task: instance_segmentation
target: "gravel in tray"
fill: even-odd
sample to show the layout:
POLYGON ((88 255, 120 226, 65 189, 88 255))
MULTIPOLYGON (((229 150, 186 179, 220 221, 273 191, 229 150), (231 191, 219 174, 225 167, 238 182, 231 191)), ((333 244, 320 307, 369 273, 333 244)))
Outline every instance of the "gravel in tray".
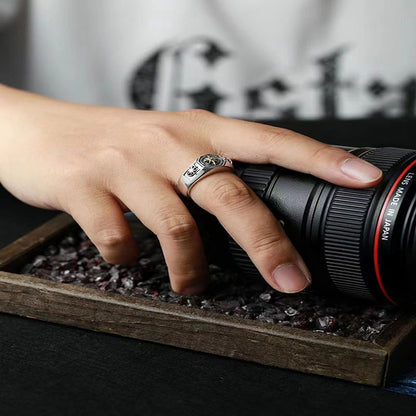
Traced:
POLYGON ((58 282, 83 286, 106 292, 115 292, 124 296, 143 297, 159 302, 167 302, 247 319, 304 329, 309 331, 326 333, 349 338, 371 341, 388 325, 392 323, 399 315, 398 310, 391 306, 383 304, 372 304, 342 297, 328 297, 316 293, 310 288, 301 293, 288 295, 277 292, 260 278, 255 280, 246 278, 235 272, 223 269, 213 264, 209 265, 211 281, 207 290, 202 296, 183 296, 171 291, 167 269, 160 246, 156 237, 150 232, 138 239, 141 254, 135 266, 112 265, 105 262, 83 231, 72 231, 57 243, 46 247, 42 253, 34 258, 21 269, 20 273, 58 282))

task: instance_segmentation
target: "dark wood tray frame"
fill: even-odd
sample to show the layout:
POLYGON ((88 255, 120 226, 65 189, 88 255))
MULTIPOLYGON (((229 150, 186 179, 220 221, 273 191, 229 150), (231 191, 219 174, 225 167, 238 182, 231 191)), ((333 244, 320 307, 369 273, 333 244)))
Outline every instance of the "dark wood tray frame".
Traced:
POLYGON ((389 326, 372 342, 368 342, 304 330, 238 318, 173 304, 115 294, 68 284, 57 283, 15 273, 27 260, 76 225, 72 218, 65 214, 61 214, 0 250, 0 312, 103 332, 250 361, 273 366, 333 377, 369 385, 383 385, 400 371, 416 350, 416 316, 412 314, 402 314, 399 319, 389 326))

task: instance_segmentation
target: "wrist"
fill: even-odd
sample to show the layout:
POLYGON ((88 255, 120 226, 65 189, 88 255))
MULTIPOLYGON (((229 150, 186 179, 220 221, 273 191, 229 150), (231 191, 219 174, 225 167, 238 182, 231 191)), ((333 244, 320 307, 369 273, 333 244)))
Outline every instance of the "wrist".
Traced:
POLYGON ((40 96, 16 89, 0 84, 0 183, 4 183, 5 177, 7 170, 11 168, 17 152, 12 150, 22 148, 24 139, 33 128, 31 127, 34 111, 39 101, 40 96))

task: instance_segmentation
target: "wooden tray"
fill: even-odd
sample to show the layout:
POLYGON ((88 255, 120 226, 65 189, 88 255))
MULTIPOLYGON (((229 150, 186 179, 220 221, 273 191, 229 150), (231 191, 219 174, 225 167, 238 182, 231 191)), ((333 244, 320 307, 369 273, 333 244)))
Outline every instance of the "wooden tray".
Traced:
POLYGON ((383 385, 401 370, 416 350, 416 315, 402 314, 398 320, 391 324, 372 342, 352 339, 256 321, 244 320, 234 317, 154 300, 131 297, 68 284, 58 283, 14 273, 19 268, 47 245, 56 240, 77 225, 67 214, 61 214, 4 248, 0 252, 0 311, 6 313, 144 340, 290 369, 338 378, 368 385, 383 385))

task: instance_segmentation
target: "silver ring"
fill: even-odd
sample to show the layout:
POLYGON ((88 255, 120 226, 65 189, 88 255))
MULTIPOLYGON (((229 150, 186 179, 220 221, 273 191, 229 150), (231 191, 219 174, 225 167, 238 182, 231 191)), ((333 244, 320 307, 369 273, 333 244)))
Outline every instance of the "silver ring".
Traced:
POLYGON ((232 169, 234 168, 233 163, 231 160, 223 156, 215 154, 206 154, 197 158, 183 173, 180 177, 178 181, 178 185, 181 190, 189 196, 190 191, 197 181, 206 176, 214 172, 218 172, 219 170, 232 169))

